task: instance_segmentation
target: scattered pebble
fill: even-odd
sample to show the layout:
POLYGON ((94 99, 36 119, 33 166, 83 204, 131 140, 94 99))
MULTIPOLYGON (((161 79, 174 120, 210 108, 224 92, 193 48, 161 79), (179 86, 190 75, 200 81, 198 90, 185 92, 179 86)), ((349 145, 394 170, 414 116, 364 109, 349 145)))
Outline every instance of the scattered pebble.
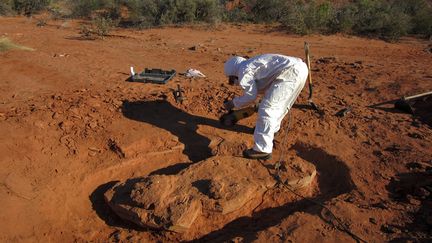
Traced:
POLYGON ((383 202, 379 202, 377 203, 371 204, 372 207, 383 209, 388 209, 388 206, 383 202))
POLYGON ((88 149, 91 151, 97 152, 101 152, 101 149, 94 147, 89 147, 88 149))
POLYGON ((68 54, 57 54, 57 53, 52 56, 54 57, 67 57, 70 55, 68 54))
POLYGON ((394 226, 390 225, 382 225, 381 230, 382 231, 385 233, 391 233, 389 234, 395 233, 399 233, 402 231, 394 226))

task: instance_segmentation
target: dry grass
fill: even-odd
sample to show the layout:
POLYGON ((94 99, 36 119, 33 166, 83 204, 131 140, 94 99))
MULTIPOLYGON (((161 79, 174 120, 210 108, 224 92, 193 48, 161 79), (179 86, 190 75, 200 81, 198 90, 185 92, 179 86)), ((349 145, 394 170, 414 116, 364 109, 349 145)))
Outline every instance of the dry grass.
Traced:
POLYGON ((30 51, 34 51, 34 49, 24 46, 18 45, 12 42, 12 41, 5 37, 1 38, 0 39, 0 53, 2 52, 6 52, 6 51, 14 49, 30 51))

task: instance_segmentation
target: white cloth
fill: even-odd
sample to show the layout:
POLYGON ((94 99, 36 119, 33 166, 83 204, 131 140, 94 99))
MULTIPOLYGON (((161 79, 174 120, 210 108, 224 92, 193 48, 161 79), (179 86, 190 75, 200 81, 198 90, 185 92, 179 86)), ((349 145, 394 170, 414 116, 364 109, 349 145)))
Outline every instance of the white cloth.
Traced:
POLYGON ((188 69, 186 72, 186 77, 206 77, 201 71, 194 69, 188 69))
POLYGON ((264 93, 264 96, 259 106, 258 113, 258 117, 254 133, 255 144, 253 149, 260 152, 272 153, 274 133, 279 130, 282 120, 294 103, 304 86, 308 75, 308 69, 305 63, 300 59, 295 57, 291 57, 275 54, 265 54, 241 61, 237 57, 232 58, 225 63, 225 76, 238 76, 238 83, 244 91, 243 96, 235 97, 233 101, 235 108, 241 108, 250 104, 256 100, 258 93, 264 93))

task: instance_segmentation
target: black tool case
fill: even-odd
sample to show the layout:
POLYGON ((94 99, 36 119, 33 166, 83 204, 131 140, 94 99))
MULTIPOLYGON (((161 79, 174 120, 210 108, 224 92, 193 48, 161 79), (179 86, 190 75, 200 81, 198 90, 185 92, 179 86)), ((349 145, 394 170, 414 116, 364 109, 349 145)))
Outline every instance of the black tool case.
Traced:
POLYGON ((176 71, 172 70, 168 71, 159 69, 148 69, 146 68, 143 72, 139 73, 137 73, 129 78, 128 81, 135 82, 150 83, 161 84, 165 84, 176 75, 176 71))

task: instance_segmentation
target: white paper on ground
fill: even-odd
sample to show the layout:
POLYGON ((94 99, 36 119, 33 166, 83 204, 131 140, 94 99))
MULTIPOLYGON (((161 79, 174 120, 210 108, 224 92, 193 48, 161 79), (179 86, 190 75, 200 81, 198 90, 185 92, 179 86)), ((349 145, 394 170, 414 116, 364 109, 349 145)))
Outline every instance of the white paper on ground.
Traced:
POLYGON ((190 69, 186 71, 186 76, 189 77, 206 77, 201 71, 194 69, 190 69))

